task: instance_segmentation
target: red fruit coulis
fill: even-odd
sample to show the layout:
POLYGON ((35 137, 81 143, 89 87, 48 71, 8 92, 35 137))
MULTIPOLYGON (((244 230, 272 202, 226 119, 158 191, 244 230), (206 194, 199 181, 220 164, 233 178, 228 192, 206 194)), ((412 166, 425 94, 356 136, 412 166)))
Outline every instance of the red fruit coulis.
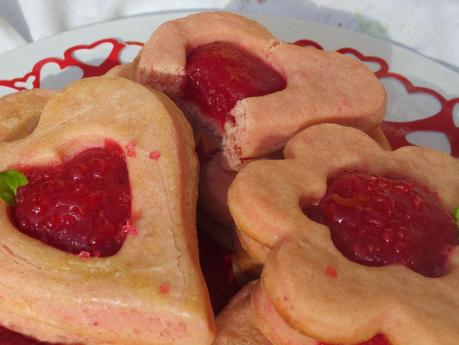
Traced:
POLYGON ((315 220, 325 224, 330 228, 332 240, 339 251, 346 257, 355 262, 370 266, 382 266, 392 264, 402 264, 427 277, 438 277, 446 274, 445 262, 452 248, 458 244, 458 229, 451 213, 442 206, 437 196, 426 188, 407 178, 393 178, 371 175, 361 172, 346 172, 329 179, 326 194, 317 206, 305 210, 306 214, 315 220))
POLYGON ((131 197, 129 179, 125 155, 119 144, 106 140, 104 147, 97 147, 86 149, 72 158, 58 165, 33 167, 27 167, 19 169, 29 178, 29 184, 18 189, 15 206, 11 211, 13 221, 17 228, 24 233, 54 247, 70 253, 77 254, 83 253, 87 256, 95 256, 106 257, 116 254, 121 247, 127 234, 125 230, 131 218, 131 197))
POLYGON ((230 42, 215 42, 194 48, 187 56, 185 97, 199 106, 203 113, 217 123, 219 129, 223 129, 225 121, 235 121, 230 112, 239 100, 249 97, 266 95, 286 88, 286 82, 283 76, 252 53, 230 42))

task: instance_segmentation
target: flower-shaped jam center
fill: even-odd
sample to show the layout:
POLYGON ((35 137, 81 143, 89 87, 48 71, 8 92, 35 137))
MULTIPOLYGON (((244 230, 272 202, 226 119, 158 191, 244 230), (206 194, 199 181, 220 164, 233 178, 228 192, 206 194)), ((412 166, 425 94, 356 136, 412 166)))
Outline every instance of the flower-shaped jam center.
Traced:
POLYGON ((407 178, 391 178, 371 175, 360 172, 346 172, 329 179, 326 193, 318 206, 305 211, 311 218, 324 224, 330 228, 332 239, 337 249, 350 260, 369 266, 382 266, 390 264, 402 264, 427 277, 438 277, 446 274, 445 262, 453 247, 458 244, 458 230, 451 213, 443 207, 437 196, 426 188, 407 178))
POLYGON ((185 91, 185 97, 199 106, 204 114, 217 123, 219 129, 223 129, 225 121, 235 121, 230 112, 239 100, 249 97, 266 95, 286 88, 286 81, 280 74, 255 55, 231 43, 225 42, 216 42, 196 47, 187 55, 186 73, 187 77, 185 91))
POLYGON ((27 167, 20 170, 28 177, 29 184, 18 189, 15 207, 11 210, 14 223, 19 230, 26 234, 52 246, 70 253, 104 257, 116 254, 120 249, 126 236, 125 228, 129 223, 131 215, 131 194, 127 166, 123 150, 114 142, 106 141, 105 146, 86 149, 69 160, 58 165, 34 167, 27 167))

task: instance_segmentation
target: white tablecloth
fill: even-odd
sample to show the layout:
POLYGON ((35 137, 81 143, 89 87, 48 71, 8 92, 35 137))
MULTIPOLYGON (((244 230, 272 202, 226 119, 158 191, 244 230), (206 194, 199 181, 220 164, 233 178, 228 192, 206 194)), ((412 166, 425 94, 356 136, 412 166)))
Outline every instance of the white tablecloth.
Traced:
POLYGON ((294 17, 354 30, 401 44, 451 67, 459 72, 459 0, 453 0, 345 0, 172 0, 164 1, 160 0, 0 0, 0 54, 36 40, 83 25, 133 15, 181 9, 205 9, 216 8, 244 12, 253 12, 294 17))

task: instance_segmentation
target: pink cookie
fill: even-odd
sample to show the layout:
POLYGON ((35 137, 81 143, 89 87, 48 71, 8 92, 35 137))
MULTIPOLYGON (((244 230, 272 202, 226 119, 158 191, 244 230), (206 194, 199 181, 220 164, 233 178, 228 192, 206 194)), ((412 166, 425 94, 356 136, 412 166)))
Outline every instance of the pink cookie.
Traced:
MULTIPOLYGON (((455 344, 459 335, 459 318, 453 317, 459 310, 459 253, 457 249, 456 227, 451 216, 453 209, 459 205, 459 163, 453 158, 443 153, 419 147, 404 147, 392 152, 384 151, 364 133, 352 128, 328 124, 308 128, 290 140, 284 151, 285 161, 258 161, 250 164, 239 172, 229 191, 229 206, 239 231, 256 243, 269 250, 263 270, 260 288, 256 291, 258 316, 265 324, 264 335, 277 345, 285 345, 298 336, 318 339, 323 343, 354 344, 365 341, 378 334, 384 334, 391 345, 455 344), (441 274, 433 273, 437 278, 426 277, 402 265, 390 264, 383 267, 370 267, 371 263, 361 264, 351 261, 338 250, 331 238, 331 227, 317 223, 305 215, 305 210, 320 203, 327 191, 327 181, 341 175, 346 171, 366 172, 372 175, 369 179, 388 186, 391 182, 376 176, 395 176, 407 178, 415 182, 395 182, 393 188, 402 194, 417 190, 424 191, 413 199, 413 208, 406 213, 408 220, 417 206, 423 204, 427 194, 432 195, 447 217, 453 239, 440 248, 439 254, 444 260, 444 270, 441 274)), ((354 207, 364 212, 372 206, 360 203, 363 196, 347 199, 337 194, 331 198, 343 208, 354 207)), ((405 246, 412 245, 404 240, 408 234, 401 229, 400 243, 405 246)), ((443 225, 438 231, 438 237, 443 236, 443 225)), ((357 255, 363 247, 355 247, 357 255)), ((395 252, 403 252, 398 246, 395 252)), ((380 234, 387 234, 383 228, 380 234)))
POLYGON ((176 100, 190 117, 211 129, 217 136, 221 137, 221 146, 226 167, 235 170, 239 170, 245 160, 261 157, 282 149, 285 144, 293 135, 306 127, 323 122, 333 122, 370 131, 378 126, 384 115, 386 103, 386 97, 384 89, 372 72, 364 65, 351 58, 338 53, 306 48, 280 42, 262 26, 254 21, 232 13, 219 12, 215 13, 201 13, 164 23, 153 34, 140 53, 137 74, 137 81, 163 91, 176 100), (196 104, 185 97, 184 92, 187 82, 187 59, 192 51, 211 44, 228 44, 242 49, 242 53, 248 56, 241 61, 253 59, 259 61, 258 66, 264 65, 286 81, 284 87, 261 95, 239 99, 225 116, 230 120, 226 120, 223 125, 218 123, 196 104))

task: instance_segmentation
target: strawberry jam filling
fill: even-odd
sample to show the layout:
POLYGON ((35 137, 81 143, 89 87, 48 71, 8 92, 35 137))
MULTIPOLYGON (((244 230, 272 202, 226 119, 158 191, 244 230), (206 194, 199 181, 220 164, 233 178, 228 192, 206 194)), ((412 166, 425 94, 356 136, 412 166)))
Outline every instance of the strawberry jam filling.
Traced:
POLYGON ((203 114, 217 124, 219 130, 223 129, 225 122, 230 121, 234 122, 234 118, 230 113, 238 101, 248 97, 261 96, 281 90, 286 87, 286 81, 280 74, 252 53, 229 42, 215 42, 194 48, 187 56, 185 98, 198 105, 203 114))
POLYGON ((29 184, 18 189, 15 206, 11 211, 13 221, 17 228, 24 233, 54 247, 73 254, 85 254, 81 257, 97 256, 104 257, 116 254, 120 250, 127 233, 125 229, 129 223, 131 215, 131 197, 129 180, 126 161, 123 151, 119 145, 107 140, 104 147, 97 147, 86 149, 69 160, 57 165, 33 167, 26 167, 20 170, 28 177, 29 184))
POLYGON ((305 211, 311 218, 324 224, 330 228, 332 239, 337 249, 346 257, 355 262, 370 266, 382 266, 392 264, 402 264, 427 277, 438 277, 446 274, 445 262, 453 247, 458 244, 457 234, 458 230, 452 215, 442 205, 437 196, 426 188, 407 178, 390 178, 358 172, 346 172, 331 178, 325 195, 318 206, 305 211))

